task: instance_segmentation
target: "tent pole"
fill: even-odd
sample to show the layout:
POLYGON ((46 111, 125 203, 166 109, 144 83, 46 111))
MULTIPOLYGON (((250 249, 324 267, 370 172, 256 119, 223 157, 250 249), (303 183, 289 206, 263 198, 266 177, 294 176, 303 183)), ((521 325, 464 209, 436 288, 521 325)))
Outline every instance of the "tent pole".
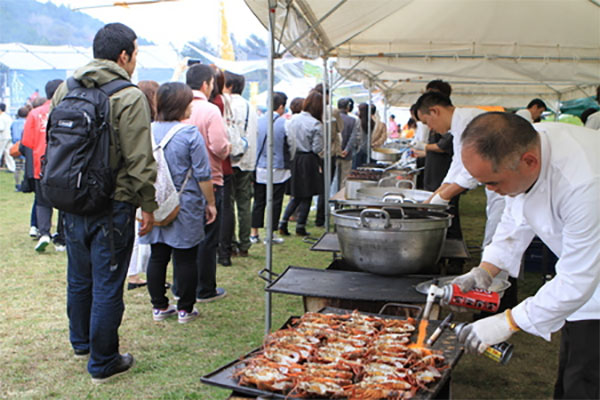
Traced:
POLYGON ((387 96, 387 92, 384 92, 384 114, 383 112, 384 124, 386 125, 386 129, 387 131, 388 117, 388 108, 389 106, 387 96))
POLYGON ((371 164, 371 137, 372 133, 371 124, 371 118, 372 84, 372 80, 369 80, 367 110, 367 143, 366 147, 367 155, 367 164, 371 164))
POLYGON ((331 181, 331 116, 329 108, 329 103, 327 93, 329 89, 328 74, 328 59, 325 54, 323 57, 323 123, 324 149, 324 190, 322 195, 325 206, 324 207, 325 226, 327 232, 329 229, 329 196, 331 181))
MULTIPOLYGON (((272 212, 273 204, 273 119, 270 117, 267 126, 267 163, 266 218, 266 238, 267 238, 265 266, 268 276, 269 282, 272 276, 272 242, 271 238, 273 230, 272 212)), ((274 30, 275 24, 276 0, 269 0, 269 43, 268 66, 268 97, 267 116, 273 115, 274 68, 274 30)), ((265 290, 265 336, 269 334, 271 329, 271 304, 271 293, 265 290)))

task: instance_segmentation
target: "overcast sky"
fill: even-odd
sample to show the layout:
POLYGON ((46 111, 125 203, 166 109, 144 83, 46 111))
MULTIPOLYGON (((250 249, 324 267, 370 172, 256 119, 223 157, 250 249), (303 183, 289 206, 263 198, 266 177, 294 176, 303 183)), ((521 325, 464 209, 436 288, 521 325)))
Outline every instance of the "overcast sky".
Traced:
MULTIPOLYGON (((106 23, 113 22, 121 22, 131 27, 137 35, 152 41, 157 44, 164 44, 173 43, 179 50, 188 41, 198 39, 203 36, 207 37, 213 44, 218 44, 220 40, 220 17, 218 0, 180 0, 173 2, 131 6, 127 8, 121 7, 110 7, 80 10, 106 23)), ((226 16, 229 30, 238 41, 242 41, 253 33, 266 40, 267 32, 262 25, 242 0, 224 0, 226 16)), ((113 0, 37 0, 39 1, 65 5, 72 8, 88 6, 105 5, 114 4, 113 0)))

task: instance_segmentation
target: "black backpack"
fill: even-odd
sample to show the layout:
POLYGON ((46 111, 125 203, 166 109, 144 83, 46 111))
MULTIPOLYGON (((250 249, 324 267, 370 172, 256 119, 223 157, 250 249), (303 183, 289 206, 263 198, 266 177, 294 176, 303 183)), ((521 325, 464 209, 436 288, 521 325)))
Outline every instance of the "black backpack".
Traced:
POLYGON ((110 208, 110 203, 114 194, 117 170, 111 170, 109 150, 112 134, 109 97, 118 91, 134 85, 126 80, 118 79, 98 87, 86 88, 72 77, 67 80, 68 93, 49 115, 47 126, 47 146, 45 154, 42 159, 41 178, 40 182, 43 196, 53 207, 66 212, 81 215, 93 215, 107 212, 110 208))

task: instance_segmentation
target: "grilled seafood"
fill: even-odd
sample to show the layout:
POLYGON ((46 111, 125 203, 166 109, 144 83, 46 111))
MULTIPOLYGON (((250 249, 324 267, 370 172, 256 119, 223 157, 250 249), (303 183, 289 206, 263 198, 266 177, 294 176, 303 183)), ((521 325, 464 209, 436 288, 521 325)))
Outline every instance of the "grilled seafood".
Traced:
POLYGON ((417 331, 414 319, 401 320, 377 318, 355 312, 346 315, 307 313, 301 318, 295 319, 289 327, 273 333, 266 338, 261 353, 243 362, 245 366, 235 373, 240 385, 254 386, 259 389, 281 393, 290 397, 346 398, 350 400, 401 399, 411 398, 420 390, 428 390, 427 385, 441 378, 441 371, 447 367, 443 356, 438 352, 410 343, 411 335, 417 331))

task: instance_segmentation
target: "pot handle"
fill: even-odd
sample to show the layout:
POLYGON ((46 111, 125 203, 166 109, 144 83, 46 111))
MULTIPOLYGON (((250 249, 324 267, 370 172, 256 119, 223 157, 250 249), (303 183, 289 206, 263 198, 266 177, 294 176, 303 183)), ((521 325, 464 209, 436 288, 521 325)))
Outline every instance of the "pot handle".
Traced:
POLYGON ((383 198, 383 202, 387 202, 402 203, 406 202, 407 203, 411 203, 416 204, 416 200, 408 198, 403 194, 399 193, 386 193, 383 198))
POLYGON ((397 187, 395 188, 400 188, 400 184, 401 185, 405 183, 408 183, 410 187, 409 186, 409 190, 413 190, 415 187, 415 182, 411 180, 405 179, 398 179, 395 186, 397 187))
POLYGON ((384 228, 388 228, 391 226, 389 213, 386 210, 382 209, 377 209, 367 208, 363 210, 362 210, 360 214, 360 223, 362 227, 368 228, 369 224, 367 220, 366 219, 367 214, 382 215, 385 220, 384 228))
POLYGON ((390 176, 382 178, 378 181, 377 186, 378 187, 384 186, 383 183, 390 180, 394 181, 396 178, 393 176, 390 176))

